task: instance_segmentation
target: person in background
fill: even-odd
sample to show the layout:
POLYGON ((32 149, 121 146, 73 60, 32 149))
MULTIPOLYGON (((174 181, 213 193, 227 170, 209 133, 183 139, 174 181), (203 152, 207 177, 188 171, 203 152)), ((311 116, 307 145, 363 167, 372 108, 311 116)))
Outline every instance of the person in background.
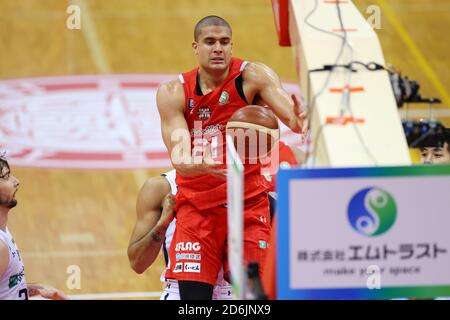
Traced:
POLYGON ((67 299, 66 295, 61 291, 50 286, 41 284, 31 284, 26 282, 24 264, 19 250, 7 225, 8 218, 11 211, 18 203, 15 196, 19 188, 20 181, 11 174, 10 167, 3 153, 0 157, 0 300, 26 300, 30 297, 38 295, 46 299, 59 300, 63 300, 67 299))

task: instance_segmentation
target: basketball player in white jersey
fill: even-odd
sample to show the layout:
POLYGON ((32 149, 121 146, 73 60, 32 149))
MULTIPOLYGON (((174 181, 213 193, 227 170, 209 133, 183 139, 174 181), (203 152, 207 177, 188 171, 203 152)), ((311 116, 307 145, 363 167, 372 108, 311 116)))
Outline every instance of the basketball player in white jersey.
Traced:
POLYGON ((66 298, 63 292, 46 285, 34 284, 30 284, 26 283, 24 265, 19 250, 7 226, 9 211, 17 205, 17 201, 15 195, 18 190, 19 184, 19 180, 10 174, 10 168, 8 163, 4 157, 0 154, 0 300, 28 300, 29 297, 39 295, 47 299, 61 300, 66 298))
MULTIPOLYGON (((162 248, 166 265, 172 263, 181 265, 187 261, 198 261, 202 258, 195 253, 195 244, 193 247, 193 252, 188 256, 180 256, 178 261, 173 262, 168 260, 168 253, 176 224, 175 213, 175 195, 177 191, 177 187, 175 181, 176 171, 172 170, 158 177, 154 177, 147 180, 141 189, 138 196, 136 205, 137 219, 130 241, 128 249, 128 255, 132 269, 139 274, 143 273, 145 270, 151 266, 157 257, 160 249, 162 248)), ((232 292, 231 285, 223 279, 222 273, 220 273, 213 291, 213 299, 218 300, 231 300, 232 296, 232 292)), ((179 300, 180 298, 177 280, 166 280, 164 271, 161 276, 161 281, 166 283, 165 288, 161 296, 161 300, 179 300)))

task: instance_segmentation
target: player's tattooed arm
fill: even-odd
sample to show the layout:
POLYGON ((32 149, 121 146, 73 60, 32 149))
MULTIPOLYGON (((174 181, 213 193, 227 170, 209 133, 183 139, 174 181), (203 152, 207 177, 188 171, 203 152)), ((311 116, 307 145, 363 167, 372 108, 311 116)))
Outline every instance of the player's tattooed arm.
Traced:
POLYGON ((169 195, 171 191, 169 183, 164 177, 155 177, 146 181, 139 193, 136 205, 137 219, 134 229, 132 233, 128 249, 128 255, 131 267, 136 272, 140 274, 150 267, 158 255, 168 226, 173 219, 174 215, 175 202, 173 197, 169 195))
POLYGON ((295 95, 290 96, 283 88, 280 80, 277 74, 269 67, 261 63, 250 63, 244 70, 243 74, 244 84, 244 92, 249 99, 250 96, 252 102, 256 98, 257 103, 269 106, 281 121, 292 130, 297 133, 305 133, 309 126, 306 112, 302 110, 300 103, 295 95))

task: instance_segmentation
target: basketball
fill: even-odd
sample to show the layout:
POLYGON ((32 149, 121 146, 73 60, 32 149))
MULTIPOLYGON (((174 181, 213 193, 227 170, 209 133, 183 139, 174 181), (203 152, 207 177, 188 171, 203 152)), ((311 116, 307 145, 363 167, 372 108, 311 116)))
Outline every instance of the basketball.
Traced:
POLYGON ((277 118, 269 108, 256 105, 249 105, 234 112, 227 124, 227 134, 232 136, 236 150, 242 160, 253 162, 266 156, 271 150, 279 138, 279 127, 277 118))

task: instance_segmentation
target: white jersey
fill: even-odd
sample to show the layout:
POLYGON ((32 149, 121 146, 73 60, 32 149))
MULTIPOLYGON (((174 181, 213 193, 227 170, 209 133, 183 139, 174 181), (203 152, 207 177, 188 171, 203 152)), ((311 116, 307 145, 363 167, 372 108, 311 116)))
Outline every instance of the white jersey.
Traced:
MULTIPOLYGON (((176 222, 176 218, 174 218, 167 228, 163 245, 163 252, 166 264, 166 266, 169 262, 169 258, 168 254, 171 243, 175 230, 176 222)), ((166 179, 168 182, 170 186, 172 195, 176 195, 177 191, 176 178, 176 170, 172 170, 170 171, 163 174, 163 175, 166 179)), ((165 283, 165 272, 164 270, 161 276, 161 281, 165 283)))
POLYGON ((3 241, 7 245, 9 253, 9 263, 6 270, 3 275, 0 276, 0 300, 28 300, 28 294, 27 285, 25 277, 24 265, 18 249, 8 228, 6 228, 6 232, 0 229, 0 241, 3 241))
MULTIPOLYGON (((221 270, 218 276, 216 284, 213 291, 213 300, 232 300, 232 286, 228 282, 223 279, 223 271, 221 270)), ((167 283, 160 299, 163 300, 180 300, 179 290, 178 285, 178 281, 173 279, 165 279, 165 271, 163 271, 161 275, 161 282, 167 283)), ((166 230, 165 239, 163 245, 163 251, 166 263, 170 264, 168 254, 171 243, 175 229, 176 225, 176 219, 173 220, 166 230)), ((174 195, 177 193, 176 176, 176 170, 172 170, 163 174, 163 175, 170 184, 172 194, 174 195)))

